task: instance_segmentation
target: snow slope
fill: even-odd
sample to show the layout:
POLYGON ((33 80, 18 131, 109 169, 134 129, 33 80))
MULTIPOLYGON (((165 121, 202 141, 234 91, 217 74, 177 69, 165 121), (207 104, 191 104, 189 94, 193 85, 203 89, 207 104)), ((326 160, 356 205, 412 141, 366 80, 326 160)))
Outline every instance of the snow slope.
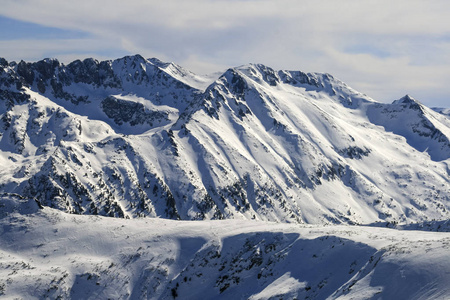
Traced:
POLYGON ((150 218, 129 220, 96 216, 72 215, 46 207, 40 210, 35 201, 13 196, 2 196, 0 210, 0 298, 14 299, 221 299, 448 299, 450 295, 450 234, 446 232, 428 232, 357 226, 322 226, 264 222, 255 220, 179 221, 150 218))
POLYGON ((43 205, 71 213, 129 218, 145 216, 187 220, 232 219, 247 219, 314 224, 338 224, 409 223, 449 219, 449 191, 450 122, 446 116, 427 108, 409 96, 389 104, 379 103, 349 87, 329 74, 277 71, 258 63, 229 69, 214 80, 194 74, 177 65, 135 55, 111 61, 77 60, 67 65, 48 59, 34 63, 0 61, 0 175, 0 191, 38 199, 43 205))

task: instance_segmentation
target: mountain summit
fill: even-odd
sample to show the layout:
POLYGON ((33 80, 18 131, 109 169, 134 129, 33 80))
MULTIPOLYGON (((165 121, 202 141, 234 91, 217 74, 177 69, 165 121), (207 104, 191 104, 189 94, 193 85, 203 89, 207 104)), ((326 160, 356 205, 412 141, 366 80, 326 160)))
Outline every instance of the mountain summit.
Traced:
POLYGON ((135 55, 110 61, 78 60, 65 65, 54 59, 47 59, 33 63, 0 61, 0 162, 3 167, 0 173, 1 193, 34 198, 42 205, 77 214, 91 214, 125 218, 154 217, 189 220, 238 218, 313 224, 366 224, 378 222, 403 223, 449 219, 449 196, 450 120, 444 115, 430 109, 408 95, 390 104, 380 103, 354 90, 329 74, 279 71, 260 64, 251 64, 229 69, 216 78, 199 76, 177 65, 135 55))

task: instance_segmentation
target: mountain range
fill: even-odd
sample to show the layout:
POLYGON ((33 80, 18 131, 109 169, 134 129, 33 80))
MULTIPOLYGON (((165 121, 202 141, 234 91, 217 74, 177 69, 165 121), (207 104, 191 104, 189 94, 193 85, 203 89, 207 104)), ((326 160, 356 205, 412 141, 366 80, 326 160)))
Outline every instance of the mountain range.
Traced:
POLYGON ((52 58, 33 63, 0 61, 0 160, 3 167, 0 173, 1 192, 35 199, 43 205, 70 213, 132 218, 145 216, 187 220, 222 219, 249 219, 314 224, 341 224, 404 223, 449 219, 449 195, 450 121, 444 110, 432 110, 408 95, 390 104, 380 103, 354 90, 329 74, 277 71, 260 64, 251 64, 229 69, 217 76, 198 76, 177 65, 135 55, 111 61, 78 60, 65 65, 52 58))
POLYGON ((34 62, 10 62, 0 58, 0 260, 0 298, 17 299, 429 299, 448 299, 450 295, 449 232, 450 114, 447 108, 428 108, 409 94, 389 104, 378 102, 348 86, 330 74, 275 70, 261 64, 249 64, 206 76, 197 75, 175 64, 136 55, 108 61, 76 60, 66 65, 53 58, 34 62))

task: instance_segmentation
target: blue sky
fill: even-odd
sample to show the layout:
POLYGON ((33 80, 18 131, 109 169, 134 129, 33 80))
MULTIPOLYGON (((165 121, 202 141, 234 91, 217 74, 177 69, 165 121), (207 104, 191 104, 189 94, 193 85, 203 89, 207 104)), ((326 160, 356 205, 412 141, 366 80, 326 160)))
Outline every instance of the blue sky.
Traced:
POLYGON ((6 17, 0 15, 0 40, 4 41, 13 40, 42 39, 40 40, 59 39, 64 39, 85 38, 89 36, 89 32, 51 27, 44 26, 34 23, 23 21, 6 17))
POLYGON ((362 1, 348 0, 280 0, 276 1, 262 0, 200 0, 148 1, 136 0, 120 1, 116 0, 102 1, 80 0, 76 1, 38 0, 2 0, 2 8, 0 12, 0 56, 10 60, 36 61, 48 57, 54 57, 65 63, 81 58, 113 59, 126 55, 139 53, 145 57, 156 57, 165 61, 173 61, 196 73, 208 73, 248 63, 262 63, 277 69, 301 70, 308 72, 328 72, 360 91, 379 101, 390 102, 408 93, 428 106, 450 107, 450 4, 447 0, 411 0, 407 1, 369 0, 362 1))

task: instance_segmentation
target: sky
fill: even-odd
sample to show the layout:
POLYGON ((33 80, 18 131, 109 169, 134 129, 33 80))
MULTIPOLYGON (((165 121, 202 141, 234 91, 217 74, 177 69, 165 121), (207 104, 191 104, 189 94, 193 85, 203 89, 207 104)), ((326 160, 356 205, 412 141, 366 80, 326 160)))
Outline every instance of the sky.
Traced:
POLYGON ((206 74, 249 63, 262 63, 275 69, 298 70, 306 72, 325 72, 333 75, 355 89, 381 102, 390 102, 408 94, 426 105, 433 107, 450 107, 450 4, 448 0, 278 0, 171 0, 167 1, 143 0, 113 0, 103 1, 81 0, 74 1, 58 0, 2 0, 0 12, 0 56, 10 61, 36 61, 49 57, 56 58, 64 63, 93 56, 99 60, 120 58, 126 55, 140 54, 146 58, 156 57, 164 61, 174 62, 198 74, 206 74))

